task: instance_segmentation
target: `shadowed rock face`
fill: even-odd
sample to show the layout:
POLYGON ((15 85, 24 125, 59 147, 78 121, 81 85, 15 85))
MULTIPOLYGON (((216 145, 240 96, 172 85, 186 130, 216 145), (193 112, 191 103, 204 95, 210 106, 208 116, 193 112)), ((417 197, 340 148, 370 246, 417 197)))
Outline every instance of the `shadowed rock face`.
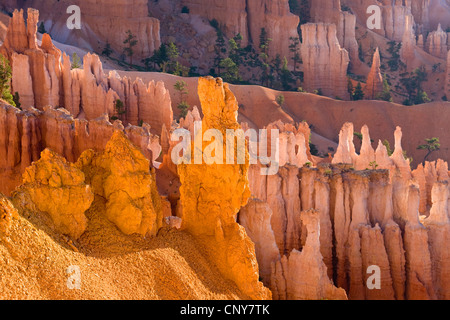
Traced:
POLYGON ((344 289, 335 287, 327 275, 327 269, 322 259, 320 252, 320 226, 318 212, 312 210, 301 212, 302 223, 306 226, 307 234, 306 242, 301 252, 294 249, 288 257, 284 256, 280 261, 273 263, 271 279, 273 293, 275 298, 293 300, 319 300, 323 299, 330 300, 347 300, 347 296, 344 289), (285 288, 281 285, 285 283, 285 288))
POLYGON ((9 9, 19 8, 19 3, 24 9, 34 8, 39 10, 47 31, 51 33, 53 38, 57 41, 79 47, 83 47, 91 51, 102 52, 107 42, 115 52, 123 52, 123 42, 127 36, 126 31, 130 30, 138 42, 134 48, 134 63, 152 55, 155 49, 159 48, 161 44, 160 35, 160 20, 148 16, 147 0, 116 1, 98 0, 47 0, 13 1, 9 3, 4 4, 5 8, 9 9), (80 6, 81 16, 81 29, 74 32, 66 27, 67 20, 73 12, 67 14, 67 8, 73 5, 80 6))
POLYGON ((252 0, 244 1, 240 0, 211 2, 206 0, 184 0, 181 2, 189 8, 191 14, 198 14, 210 20, 215 19, 219 22, 219 26, 230 39, 240 32, 243 38, 242 43, 243 47, 252 42, 255 47, 259 47, 259 38, 262 28, 265 28, 269 38, 272 39, 269 52, 272 57, 278 54, 282 57, 290 58, 291 54, 289 50, 290 37, 298 37, 297 28, 299 21, 299 17, 290 13, 288 0, 252 0), (278 36, 283 33, 282 37, 278 36))

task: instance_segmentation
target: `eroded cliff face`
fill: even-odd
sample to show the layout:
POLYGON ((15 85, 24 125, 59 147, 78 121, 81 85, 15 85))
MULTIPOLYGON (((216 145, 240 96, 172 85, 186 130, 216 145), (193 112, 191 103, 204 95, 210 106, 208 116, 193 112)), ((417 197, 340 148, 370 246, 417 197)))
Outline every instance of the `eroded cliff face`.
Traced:
POLYGON ((341 47, 336 36, 336 25, 319 23, 315 24, 309 23, 302 26, 303 44, 302 42, 301 51, 303 62, 305 88, 310 92, 321 89, 325 96, 345 98, 349 95, 346 87, 347 83, 347 70, 349 62, 349 55, 347 51, 341 47))
POLYGON ((201 15, 209 20, 216 19, 222 29, 230 39, 239 33, 243 36, 242 46, 246 46, 251 41, 256 49, 259 45, 259 37, 261 33, 261 29, 265 28, 269 38, 272 39, 270 46, 269 54, 274 57, 279 54, 281 58, 286 57, 288 60, 292 55, 289 50, 290 37, 298 37, 297 27, 300 21, 299 17, 290 12, 288 0, 278 0, 274 1, 264 0, 247 0, 249 1, 238 0, 212 3, 204 0, 184 0, 181 2, 190 9, 190 13, 201 15))
POLYGON ((430 33, 427 37, 426 48, 427 52, 434 56, 442 59, 446 59, 448 50, 447 41, 447 33, 442 30, 441 24, 439 24, 437 30, 430 33))
POLYGON ((335 287, 327 275, 327 269, 322 259, 320 252, 320 230, 319 215, 315 210, 310 210, 301 213, 301 219, 307 230, 307 238, 301 252, 294 249, 289 256, 285 256, 280 260, 272 264, 272 271, 271 280, 273 293, 275 299, 299 300, 347 300, 347 296, 344 289, 335 287))
MULTIPOLYGON (((231 164, 206 164, 202 159, 202 164, 181 164, 177 167, 181 183, 182 229, 194 235, 224 276, 234 282, 244 294, 253 299, 265 299, 270 298, 271 294, 258 279, 259 277, 254 245, 246 234, 245 229, 236 222, 236 215, 242 206, 246 204, 250 195, 248 176, 248 165, 231 164)), ((238 104, 233 94, 220 78, 199 78, 198 93, 201 101, 204 117, 202 121, 202 134, 209 129, 217 129, 225 136, 227 129, 238 129, 237 116, 238 104)), ((203 152, 207 146, 203 144, 203 152)), ((225 163, 225 156, 222 154, 225 163)))
MULTIPOLYGON (((115 1, 77 0, 73 1, 65 0, 32 0, 23 3, 23 8, 35 8, 39 10, 47 31, 51 33, 53 38, 57 41, 79 47, 85 48, 91 51, 102 52, 107 42, 118 53, 122 53, 123 43, 127 36, 126 31, 130 30, 138 41, 134 49, 135 53, 134 61, 139 61, 152 55, 155 49, 159 48, 161 44, 160 35, 160 21, 149 16, 147 0, 115 1), (71 30, 66 27, 66 23, 73 12, 67 13, 67 8, 72 5, 80 6, 81 16, 81 30, 71 30)), ((17 3, 9 7, 18 8, 17 3)))
POLYGON ((358 56, 358 43, 356 39, 356 16, 351 12, 341 10, 341 0, 316 0, 311 2, 311 18, 316 23, 333 23, 336 27, 336 33, 340 46, 348 51, 352 68, 358 69, 362 64, 358 56))
POLYGON ((8 195, 17 186, 21 183, 22 172, 34 161, 39 160, 41 151, 46 148, 50 148, 72 162, 76 161, 83 151, 90 149, 98 151, 103 150, 113 134, 115 130, 123 131, 132 142, 137 145, 151 164, 159 156, 161 149, 159 142, 159 137, 151 134, 149 126, 144 124, 141 128, 129 125, 125 128, 120 121, 110 122, 107 117, 89 121, 76 119, 65 110, 46 107, 41 111, 33 108, 26 111, 21 111, 7 104, 0 103, 0 151, 3 156, 0 160, 0 191, 8 195))
POLYGON ((27 109, 34 107, 41 110, 48 105, 66 108, 73 116, 91 120, 106 115, 119 118, 125 123, 136 125, 144 122, 150 125, 154 133, 159 134, 164 123, 169 128, 173 120, 173 115, 169 93, 162 82, 144 84, 138 77, 135 81, 125 77, 121 78, 115 71, 111 71, 108 76, 104 74, 102 64, 98 56, 94 54, 87 54, 83 59, 83 69, 72 69, 70 58, 54 46, 48 34, 43 35, 42 43, 39 47, 36 39, 37 23, 39 19, 39 12, 34 9, 28 9, 27 26, 23 19, 23 11, 15 10, 11 19, 5 41, 0 50, 10 60, 12 67, 12 92, 19 92, 21 107, 27 109), (123 104, 123 110, 118 110, 116 102, 119 98, 123 104))
MULTIPOLYGON (((249 233, 257 247, 263 243, 270 248, 275 243, 279 250, 281 259, 270 253, 272 261, 272 275, 270 281, 263 277, 265 284, 271 288, 274 298, 280 299, 306 297, 325 297, 324 291, 318 293, 309 289, 320 287, 324 290, 329 284, 344 289, 349 299, 443 299, 449 289, 447 248, 436 245, 448 237, 448 181, 448 167, 445 162, 429 163, 413 171, 404 157, 401 142, 402 135, 399 127, 395 133, 395 151, 390 157, 380 141, 377 150, 372 149, 369 132, 366 126, 361 129, 363 140, 360 152, 356 152, 353 142, 353 125, 348 123, 343 127, 337 152, 330 164, 320 164, 316 167, 311 163, 297 167, 287 164, 280 168, 278 176, 259 176, 258 165, 250 168, 250 185, 255 201, 261 201, 257 208, 245 209, 245 227, 251 230, 266 228, 260 225, 263 221, 257 216, 266 216, 268 209, 263 206, 265 202, 272 211, 271 225, 275 238, 254 236, 253 232, 249 233), (311 277, 306 280, 301 270, 306 268, 300 257, 308 252, 309 227, 302 218, 309 209, 314 209, 320 229, 316 252, 310 256, 307 261, 318 261, 313 270, 321 275, 314 282, 311 277), (367 282, 372 273, 368 271, 371 266, 379 267, 381 289, 369 289, 367 282), (301 287, 310 281, 311 287, 301 287), (253 212, 254 218, 248 217, 249 212, 253 212), (293 171, 293 175, 285 173, 293 171)), ((258 257, 262 265, 267 265, 269 257, 263 255, 258 257)))

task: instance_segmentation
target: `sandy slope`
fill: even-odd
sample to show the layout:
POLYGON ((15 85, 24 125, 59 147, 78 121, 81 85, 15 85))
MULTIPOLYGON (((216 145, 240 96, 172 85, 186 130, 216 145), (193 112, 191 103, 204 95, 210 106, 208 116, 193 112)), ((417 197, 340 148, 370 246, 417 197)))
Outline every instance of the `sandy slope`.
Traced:
POLYGON ((47 218, 31 213, 25 214, 27 218, 19 216, 13 219, 9 238, 0 238, 0 299, 229 299, 244 298, 233 284, 224 280, 215 268, 200 254, 201 250, 191 236, 185 233, 163 229, 157 237, 148 240, 125 236, 101 216, 105 204, 101 198, 97 198, 87 215, 90 220, 88 229, 78 242, 73 244, 80 252, 75 252, 64 238, 56 233, 44 222, 47 218), (70 265, 79 265, 81 273, 81 290, 69 290, 66 283, 68 278, 66 271, 70 265))

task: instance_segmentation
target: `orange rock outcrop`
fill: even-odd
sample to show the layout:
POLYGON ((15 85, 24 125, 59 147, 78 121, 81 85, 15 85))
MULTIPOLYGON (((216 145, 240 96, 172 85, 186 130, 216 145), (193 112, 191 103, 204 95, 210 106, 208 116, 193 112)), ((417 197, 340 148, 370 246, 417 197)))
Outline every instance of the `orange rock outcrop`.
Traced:
POLYGON ((62 157, 47 148, 41 154, 41 158, 26 169, 23 175, 23 184, 17 188, 13 194, 14 200, 27 210, 48 213, 58 232, 68 235, 77 240, 84 232, 87 226, 87 219, 84 212, 90 207, 94 199, 94 195, 90 186, 85 183, 85 174, 74 165, 68 162, 62 157))
POLYGON ((1 241, 6 237, 8 236, 9 231, 12 221, 13 217, 17 216, 18 214, 17 210, 10 201, 10 200, 0 193, 0 241, 1 241))
POLYGON ((34 214, 38 212, 48 214, 57 232, 68 235, 74 239, 78 239, 87 229, 88 221, 85 212, 90 209, 95 197, 105 198, 105 217, 115 225, 125 235, 138 234, 145 236, 155 236, 157 232, 163 225, 163 202, 156 189, 155 173, 150 170, 150 163, 136 146, 132 144, 122 131, 116 129, 102 152, 96 152, 91 149, 84 151, 75 164, 69 162, 64 158, 53 151, 46 149, 41 153, 40 159, 27 168, 23 176, 23 183, 13 193, 14 203, 24 211, 34 214))
POLYGON ((125 234, 140 234, 144 236, 154 236, 162 226, 163 214, 161 200, 156 188, 155 172, 150 173, 150 162, 144 156, 137 147, 132 144, 121 131, 115 131, 102 153, 96 153, 92 150, 85 150, 75 165, 86 174, 86 183, 91 186, 94 194, 106 199, 106 218, 112 222, 125 234))
MULTIPOLYGON (((182 229, 192 234, 206 250, 210 258, 217 266, 223 275, 234 282, 243 293, 252 299, 267 299, 271 297, 270 291, 258 281, 259 277, 254 245, 246 233, 244 228, 236 222, 236 214, 248 201, 250 194, 248 178, 248 165, 232 164, 216 164, 208 165, 204 162, 200 164, 181 164, 177 167, 181 183, 182 229)), ((236 129, 240 127, 237 121, 238 104, 233 94, 220 78, 199 78, 198 93, 201 101, 204 117, 202 121, 202 134, 209 129, 216 129, 225 135, 226 129, 236 129)))

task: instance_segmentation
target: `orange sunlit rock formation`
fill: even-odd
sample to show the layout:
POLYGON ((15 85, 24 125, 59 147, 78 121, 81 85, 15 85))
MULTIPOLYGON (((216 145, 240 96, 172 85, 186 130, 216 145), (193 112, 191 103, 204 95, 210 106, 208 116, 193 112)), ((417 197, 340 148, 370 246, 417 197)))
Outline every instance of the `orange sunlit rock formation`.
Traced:
POLYGON ((171 0, 153 1, 7 0, 0 2, 0 51, 12 68, 11 80, 6 71, 0 106, 0 299, 235 299, 450 300, 450 207, 449 136, 450 60, 450 2, 445 0, 400 1, 396 0, 257 0, 237 1, 171 0), (217 138, 229 129, 251 132, 243 146, 245 164, 217 164, 205 160, 226 160, 227 141, 217 138), (172 159, 180 144, 173 134, 180 131, 190 138, 193 164, 172 159), (81 6, 81 30, 66 27, 68 5, 81 6), (67 278, 74 266, 82 273, 82 289, 71 290, 67 278), (374 29, 367 25, 371 4, 380 10, 380 27, 374 29), (249 162, 255 138, 259 143, 257 162, 249 162), (125 41, 128 29, 138 42, 128 48, 125 41), (433 137, 440 145, 418 147, 433 137), (263 145, 264 134, 251 134, 266 129, 268 145, 263 145), (199 150, 206 155, 199 164, 195 160, 199 150))
POLYGON ((84 212, 90 207, 94 199, 94 195, 90 186, 85 183, 85 176, 83 172, 67 161, 62 157, 47 148, 42 153, 40 159, 31 166, 27 168, 23 176, 23 184, 14 192, 13 197, 22 204, 24 208, 28 208, 30 211, 37 210, 48 214, 59 232, 70 236, 77 240, 83 234, 87 226, 87 219, 84 212))
MULTIPOLYGON (((217 164, 208 165, 204 164, 180 164, 178 168, 181 184, 182 229, 194 235, 206 249, 210 257, 225 277, 235 282, 242 292, 253 299, 265 299, 270 298, 271 294, 258 280, 258 270, 254 246, 243 227, 236 223, 236 215, 241 207, 246 204, 250 195, 248 176, 248 165, 230 164, 221 165, 217 164)), ((229 90, 228 85, 223 83, 221 79, 207 78, 199 78, 199 96, 201 100, 204 117, 202 121, 202 133, 209 129, 218 129, 225 137, 226 129, 238 129, 237 116, 238 105, 233 93, 229 90)))

